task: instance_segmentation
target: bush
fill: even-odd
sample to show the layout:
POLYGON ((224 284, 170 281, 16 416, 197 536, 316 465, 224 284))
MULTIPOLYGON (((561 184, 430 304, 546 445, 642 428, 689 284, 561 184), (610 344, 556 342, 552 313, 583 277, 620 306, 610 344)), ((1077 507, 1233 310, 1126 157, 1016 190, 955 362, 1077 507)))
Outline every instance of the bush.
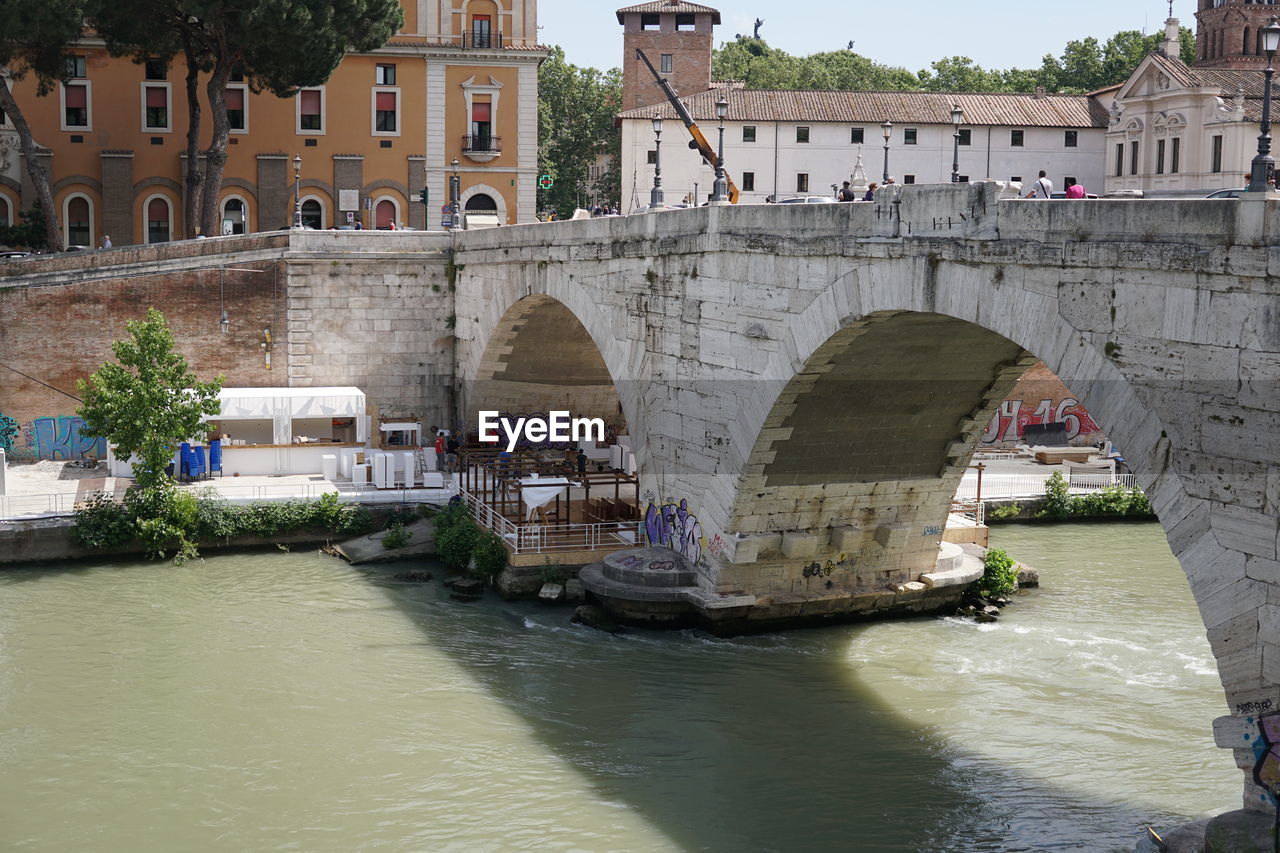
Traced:
POLYGON ((507 566, 508 556, 506 548, 501 539, 491 531, 480 531, 474 545, 472 555, 474 559, 475 575, 480 578, 490 582, 507 566))
POLYGON ((1001 521, 1012 519, 1017 517, 1021 514, 1022 510, 1021 506, 1017 503, 1009 503, 992 506, 985 515, 992 520, 1001 521))
POLYGON ((465 569, 469 563, 480 532, 479 528, 469 517, 455 523, 445 526, 443 530, 437 529, 435 533, 435 541, 437 556, 447 565, 458 570, 465 569))
POLYGON ((1040 504, 1038 515, 1059 519, 1069 518, 1073 513, 1073 500, 1070 494, 1068 481, 1056 470, 1046 482, 1045 495, 1040 504))
POLYGON ((135 538, 136 532, 134 522, 121 504, 102 492, 96 492, 86 501, 77 507, 75 514, 75 524, 70 533, 71 542, 81 547, 92 549, 103 549, 121 546, 135 538))
POLYGON ((552 563, 550 558, 545 558, 542 573, 542 579, 544 583, 561 584, 566 580, 568 574, 564 567, 559 564, 552 563))
POLYGON ((388 529, 382 538, 381 542, 385 549, 398 549, 406 546, 412 537, 412 533, 406 530, 403 525, 397 522, 393 522, 388 529))
POLYGON ((988 598, 1004 595, 1016 590, 1018 572, 1015 564, 1004 549, 990 547, 984 556, 984 573, 981 579, 974 582, 973 589, 981 595, 988 598))

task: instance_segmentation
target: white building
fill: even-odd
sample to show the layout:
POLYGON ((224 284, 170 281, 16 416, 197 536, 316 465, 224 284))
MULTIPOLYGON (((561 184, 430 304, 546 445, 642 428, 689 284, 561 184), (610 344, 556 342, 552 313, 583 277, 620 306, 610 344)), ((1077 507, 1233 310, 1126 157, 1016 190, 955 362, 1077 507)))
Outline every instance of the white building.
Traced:
MULTIPOLYGON (((962 181, 988 179, 1031 182, 1043 168, 1059 189, 1068 176, 1095 192, 1102 187, 1107 110, 1092 97, 1084 95, 823 91, 763 91, 719 87, 680 98, 714 147, 719 137, 714 103, 723 95, 729 103, 724 135, 725 168, 740 189, 742 203, 757 203, 799 195, 831 195, 832 187, 852 178, 859 155, 870 180, 881 181, 886 173, 883 122, 891 122, 887 172, 901 184, 951 181, 956 129, 951 120, 953 105, 964 111, 959 148, 959 174, 962 181)), ((666 204, 710 196, 715 173, 687 143, 689 137, 671 104, 661 103, 620 113, 624 211, 648 206, 654 178, 656 151, 652 119, 655 114, 664 118, 661 151, 662 180, 666 204)))
POLYGON ((1107 172, 1105 191, 1139 190, 1148 195, 1202 195, 1216 189, 1243 186, 1252 158, 1256 154, 1262 105, 1263 77, 1261 70, 1223 67, 1189 67, 1177 58, 1177 19, 1166 21, 1166 41, 1161 51, 1147 56, 1127 81, 1114 92, 1106 134, 1107 172))

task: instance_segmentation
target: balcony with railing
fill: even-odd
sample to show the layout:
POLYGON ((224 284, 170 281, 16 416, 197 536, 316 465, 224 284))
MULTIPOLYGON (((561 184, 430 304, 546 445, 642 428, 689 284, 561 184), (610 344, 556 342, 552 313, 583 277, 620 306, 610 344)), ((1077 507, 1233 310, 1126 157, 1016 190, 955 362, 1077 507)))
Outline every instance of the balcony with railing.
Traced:
POLYGON ((462 137, 462 153, 470 159, 479 162, 486 162, 499 156, 502 150, 500 137, 488 134, 467 134, 462 137))
POLYGON ((501 32, 497 33, 478 31, 472 31, 461 34, 458 45, 465 49, 502 49, 504 45, 504 36, 501 32))

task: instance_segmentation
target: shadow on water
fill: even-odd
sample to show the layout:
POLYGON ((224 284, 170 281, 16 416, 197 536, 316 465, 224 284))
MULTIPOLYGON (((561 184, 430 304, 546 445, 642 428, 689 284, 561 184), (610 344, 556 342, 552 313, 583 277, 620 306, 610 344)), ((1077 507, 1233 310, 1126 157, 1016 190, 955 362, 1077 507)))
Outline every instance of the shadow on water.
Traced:
MULTIPOLYGON (((454 658, 492 697, 519 715, 535 738, 585 777, 603 800, 621 802, 689 851, 960 851, 1131 850, 1150 815, 1114 803, 1092 800, 1018 775, 988 759, 961 751, 927 728, 913 725, 857 680, 847 660, 847 645, 859 626, 846 626, 728 640, 689 631, 674 633, 638 631, 616 637, 569 624, 570 610, 521 604, 451 602, 440 583, 402 584, 392 578, 404 566, 358 569, 410 617, 430 645, 454 658)), ((1054 745, 1027 744, 1053 762, 1054 745)))

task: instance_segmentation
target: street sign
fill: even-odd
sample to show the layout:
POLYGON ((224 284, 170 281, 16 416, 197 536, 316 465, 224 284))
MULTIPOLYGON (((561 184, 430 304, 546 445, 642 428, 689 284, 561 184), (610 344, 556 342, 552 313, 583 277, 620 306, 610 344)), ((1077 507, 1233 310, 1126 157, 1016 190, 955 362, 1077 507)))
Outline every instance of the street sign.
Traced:
POLYGON ((551 189, 554 185, 554 179, 548 174, 543 174, 538 181, 539 188, 544 190, 551 189))

